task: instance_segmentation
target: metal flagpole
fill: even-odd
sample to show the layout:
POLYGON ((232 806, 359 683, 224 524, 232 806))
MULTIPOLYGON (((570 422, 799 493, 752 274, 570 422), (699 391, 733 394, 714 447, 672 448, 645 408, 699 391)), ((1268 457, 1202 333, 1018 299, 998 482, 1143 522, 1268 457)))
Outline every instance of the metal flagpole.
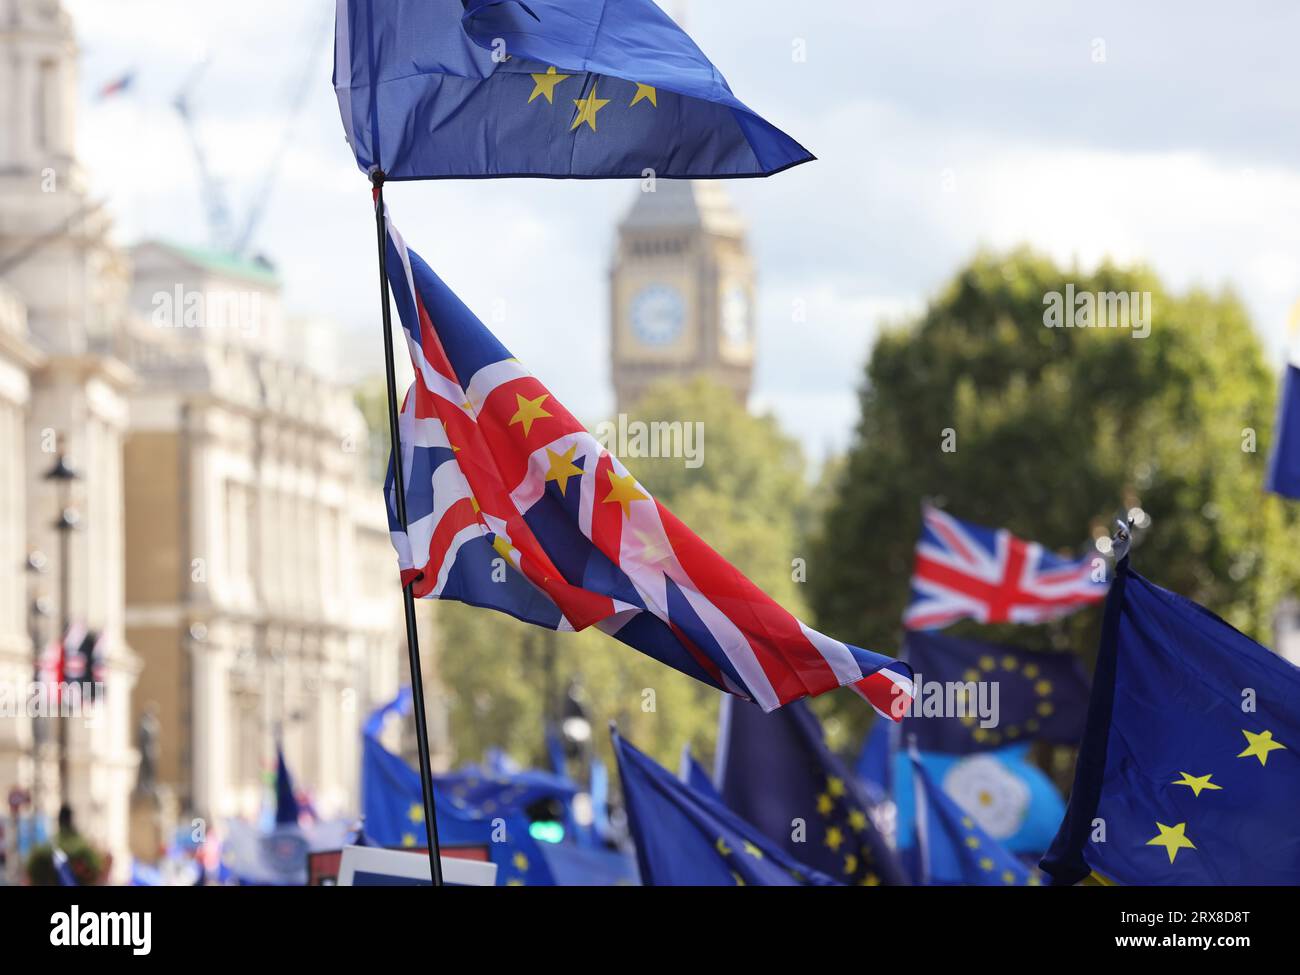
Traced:
MULTIPOLYGON (((402 587, 414 716, 416 725, 424 819, 428 840, 428 852, 432 881, 435 886, 443 886, 430 757, 430 752, 414 598, 411 588, 413 581, 402 587)), ((375 193, 375 206, 387 391, 387 401, 394 476, 394 493, 397 517, 404 532, 408 527, 397 401, 387 264, 386 232, 383 193, 384 174, 376 169, 371 178, 375 193)))

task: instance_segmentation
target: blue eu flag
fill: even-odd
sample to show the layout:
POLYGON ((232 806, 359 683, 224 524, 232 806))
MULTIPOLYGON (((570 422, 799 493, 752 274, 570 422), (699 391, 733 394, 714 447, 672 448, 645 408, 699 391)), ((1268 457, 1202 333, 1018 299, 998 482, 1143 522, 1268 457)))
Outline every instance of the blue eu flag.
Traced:
POLYGON ((651 0, 337 0, 334 84, 347 137, 362 171, 382 170, 391 180, 529 176, 570 178, 659 177, 684 178, 765 176, 814 158, 806 149, 737 100, 721 74, 691 39, 651 0))
POLYGON ((1095 874, 1099 880, 1129 884, 1300 884, 1300 833, 1295 826, 1300 794, 1300 671, 1199 605, 1155 585, 1131 570, 1124 558, 1108 596, 1088 720, 1066 817, 1042 865, 1057 884, 1073 884, 1095 874))
POLYGON ((769 714, 749 702, 723 698, 719 737, 719 792, 730 810, 754 825, 787 854, 849 885, 905 884, 905 876, 873 821, 874 806, 845 765, 826 747, 822 727, 806 701, 797 701, 769 714))
POLYGON ((1300 499, 1300 353, 1286 365, 1274 434, 1275 439, 1270 456, 1266 485, 1267 490, 1292 499, 1300 499))
MULTIPOLYGON (((529 821, 516 802, 519 797, 509 794, 509 785, 474 772, 463 772, 435 780, 439 842, 445 846, 485 846, 498 868, 498 885, 551 885, 555 879, 529 833, 529 821)), ((376 846, 423 848, 427 843, 419 773, 385 748, 378 738, 388 715, 410 715, 411 697, 409 688, 369 716, 363 728, 361 789, 365 836, 376 846)), ((530 773, 552 779, 544 773, 530 773)))
POLYGON ((789 857, 754 828, 719 803, 696 792, 614 733, 613 738, 630 828, 635 841, 641 882, 649 886, 754 886, 836 885, 837 881, 789 857))
POLYGON ((997 748, 1023 741, 1041 740, 1061 744, 1077 744, 1082 733, 1088 698, 1088 681, 1077 659, 1072 654, 1044 652, 950 637, 936 632, 912 631, 906 635, 904 657, 918 675, 912 708, 902 723, 901 734, 924 752, 960 754, 997 748), (986 720, 980 715, 981 693, 987 706, 996 688, 997 720, 986 720), (949 714, 948 697, 961 691, 965 715, 949 714))
POLYGON ((915 793, 916 875, 921 882, 930 885, 1021 886, 1040 884, 1038 875, 1023 864, 991 837, 934 781, 916 752, 912 752, 912 770, 915 793))

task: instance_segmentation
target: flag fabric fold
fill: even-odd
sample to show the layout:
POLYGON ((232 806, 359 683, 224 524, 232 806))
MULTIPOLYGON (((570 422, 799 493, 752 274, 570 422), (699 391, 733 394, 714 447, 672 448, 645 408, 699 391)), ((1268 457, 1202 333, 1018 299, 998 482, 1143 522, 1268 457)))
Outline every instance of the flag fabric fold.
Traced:
POLYGON ((1108 573, 1095 570, 1095 555, 1069 560, 1045 550, 1042 545, 1017 538, 1005 529, 992 529, 966 522, 927 504, 922 511, 922 534, 916 546, 911 598, 903 618, 904 626, 913 630, 940 629, 965 618, 986 624, 1005 623, 1038 624, 1062 617, 1105 598, 1108 573))
POLYGON ((1167 885, 1300 884, 1300 837, 1294 825, 1300 799, 1300 670, 1193 602, 1153 584, 1130 568, 1127 557, 1119 564, 1107 603, 1086 729, 1066 815, 1042 866, 1057 884, 1074 884, 1092 876, 1105 882, 1167 885))
POLYGON ((867 886, 906 884, 906 876, 876 825, 876 808, 854 776, 826 744, 821 724, 806 701, 794 702, 774 714, 765 714, 752 704, 724 698, 720 712, 718 750, 718 789, 725 806, 756 827, 790 856, 846 884, 867 886), (801 822, 801 831, 791 828, 801 822))
POLYGON ((347 139, 363 172, 381 171, 396 180, 525 176, 567 178, 696 178, 765 176, 813 159, 808 151, 735 98, 722 75, 682 29, 650 0, 336 0, 334 86, 347 139))
POLYGON ((408 526, 397 518, 392 463, 384 489, 403 583, 418 597, 452 599, 505 612, 519 619, 556 630, 580 630, 591 626, 709 685, 753 700, 765 709, 848 685, 885 715, 898 719, 911 699, 911 671, 897 660, 829 638, 798 621, 678 520, 529 373, 407 245, 388 221, 388 274, 416 376, 399 414, 408 526))
POLYGON ((779 886, 838 885, 838 881, 792 858, 753 827, 717 801, 695 791, 614 733, 613 738, 630 828, 635 842, 641 882, 648 886, 779 886))

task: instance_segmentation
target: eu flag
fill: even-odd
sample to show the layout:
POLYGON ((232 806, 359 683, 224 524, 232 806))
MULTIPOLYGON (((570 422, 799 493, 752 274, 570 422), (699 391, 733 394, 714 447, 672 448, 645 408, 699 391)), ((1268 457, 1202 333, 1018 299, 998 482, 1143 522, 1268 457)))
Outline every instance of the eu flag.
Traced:
POLYGON ((765 176, 814 158, 806 149, 737 100, 721 74, 691 39, 651 0, 337 0, 334 82, 345 132, 361 169, 399 180, 474 177, 644 178, 649 174, 670 178, 765 176))
POLYGON ((641 883, 650 886, 770 886, 835 885, 839 882, 786 855, 756 829, 719 803, 696 792, 614 733, 613 738, 630 828, 636 845, 641 883))
MULTIPOLYGON (((526 794, 510 795, 508 785, 470 772, 435 780, 439 841, 446 846, 474 845, 486 847, 498 868, 497 885, 550 885, 555 882, 550 870, 529 832, 529 821, 516 802, 526 794)), ((388 715, 410 715, 411 691, 404 688, 397 698, 373 712, 363 726, 361 789, 365 836, 374 845, 415 848, 427 845, 419 772, 384 747, 378 738, 388 715)))
MULTIPOLYGON (((1300 499, 1300 350, 1285 367, 1275 431, 1275 439, 1270 456, 1266 485, 1266 490, 1293 499, 1300 499)), ((1297 307, 1296 322, 1300 327, 1300 307, 1297 307)))
POLYGON ((1042 865, 1057 884, 1073 884, 1095 873, 1101 881, 1156 885, 1300 884, 1300 833, 1295 824, 1300 798, 1300 671, 1199 605, 1155 585, 1133 571, 1123 559, 1108 597, 1091 702, 1066 818, 1042 865))
POLYGON ((1082 733, 1088 698, 1088 681, 1077 659, 1072 654, 1035 651, 956 638, 933 632, 909 631, 904 640, 904 656, 916 673, 916 695, 900 732, 906 740, 914 739, 920 751, 959 754, 992 749, 1022 741, 1040 740, 1064 744, 1077 744, 1082 733))
POLYGON ((801 700, 768 715, 752 704, 724 698, 720 715, 718 783, 720 794, 729 809, 761 830, 766 837, 792 857, 844 883, 869 886, 907 883, 896 859, 873 822, 874 807, 855 778, 826 744, 821 726, 808 704, 801 700))
POLYGON ((916 877, 926 885, 1033 886, 1041 883, 1037 875, 981 829, 975 819, 959 807, 931 777, 917 754, 913 752, 913 779, 915 791, 916 877))

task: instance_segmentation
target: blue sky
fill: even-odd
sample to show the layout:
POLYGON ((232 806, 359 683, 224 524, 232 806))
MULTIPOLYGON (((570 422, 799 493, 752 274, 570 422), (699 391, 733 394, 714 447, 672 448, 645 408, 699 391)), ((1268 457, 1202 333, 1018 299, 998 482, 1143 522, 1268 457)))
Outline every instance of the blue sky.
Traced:
MULTIPOLYGON (((1231 285, 1244 297, 1271 355, 1281 360, 1287 312, 1300 296, 1300 58, 1300 5, 1285 3, 1001 3, 712 0, 685 4, 687 27, 742 99, 818 154, 820 160, 768 180, 735 182, 730 190, 749 221, 760 273, 759 366, 753 405, 770 409, 817 454, 846 445, 856 414, 856 387, 878 325, 914 313, 977 247, 1030 243, 1065 263, 1093 264, 1104 257, 1149 263, 1175 288, 1231 285), (796 298, 810 309, 806 324, 790 321, 796 298), (806 61, 791 57, 796 40, 805 42, 806 61)), ((315 78, 257 243, 281 267, 290 309, 331 317, 358 339, 347 343, 355 368, 382 367, 377 335, 373 227, 367 186, 345 145, 329 80, 329 2, 226 0, 221 4, 178 4, 171 0, 68 0, 83 47, 80 150, 95 192, 108 198, 123 243, 148 235, 199 242, 203 226, 195 169, 170 101, 193 64, 206 53, 211 65, 195 98, 210 156, 238 210, 247 202, 278 140, 294 80, 315 51, 315 78), (132 95, 97 103, 92 92, 128 67, 138 70, 132 95)), ((495 327, 507 345, 578 415, 593 420, 609 410, 606 281, 615 219, 636 191, 625 183, 496 181, 394 185, 389 203, 406 238, 474 309, 505 308, 495 327)))

